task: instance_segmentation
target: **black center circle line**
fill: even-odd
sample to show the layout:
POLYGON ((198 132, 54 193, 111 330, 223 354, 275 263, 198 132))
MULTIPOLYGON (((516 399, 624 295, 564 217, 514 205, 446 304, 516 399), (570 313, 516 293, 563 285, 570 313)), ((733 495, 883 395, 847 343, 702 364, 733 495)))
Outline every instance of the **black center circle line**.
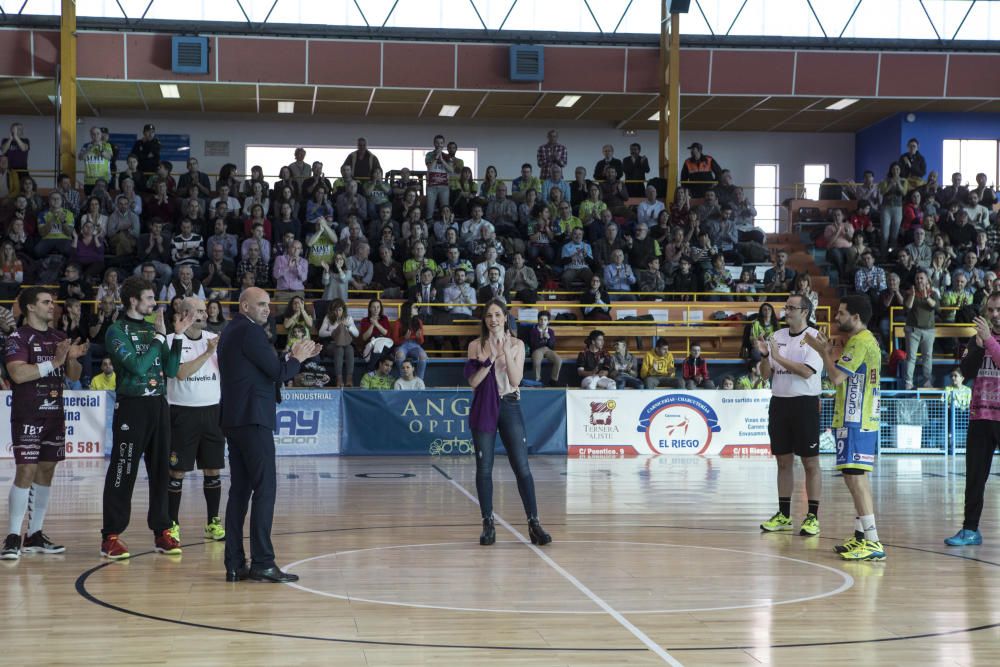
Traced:
MULTIPOLYGON (((250 635, 347 644, 399 647, 514 651, 571 652, 611 653, 616 652, 646 652, 647 648, 627 647, 552 647, 448 644, 435 644, 339 638, 255 630, 198 623, 162 617, 130 609, 102 600, 87 590, 86 584, 90 576, 116 563, 106 562, 89 569, 80 574, 75 583, 76 592, 87 601, 110 610, 145 619, 189 627, 250 635)), ((700 652, 736 650, 796 648, 873 644, 943 637, 1000 628, 1000 622, 966 628, 901 636, 858 640, 843 640, 823 642, 805 642, 784 644, 680 647, 663 647, 668 651, 700 652)), ((321 533, 409 528, 438 528, 463 527, 469 524, 418 524, 412 525, 377 526, 325 529, 276 533, 277 537, 321 533)), ((1000 563, 993 562, 968 556, 886 543, 889 547, 961 559, 999 567, 1000 563)), ((698 531, 711 530, 716 532, 749 533, 730 529, 656 525, 644 524, 629 527, 698 531)), ((206 541, 184 544, 185 548, 217 543, 206 541)), ((133 555, 129 560, 157 553, 154 550, 133 555)), ((548 525, 568 525, 552 523, 548 525)), ((827 537, 819 539, 835 540, 827 537)))
MULTIPOLYGON (((134 610, 102 600, 88 590, 86 586, 89 577, 105 568, 115 566, 114 562, 109 561, 91 568, 80 574, 75 583, 76 592, 86 600, 101 607, 135 617, 189 627, 257 636, 373 646, 450 649, 514 651, 577 652, 604 653, 625 652, 647 652, 647 648, 631 647, 555 647, 444 644, 370 640, 315 636, 227 627, 168 618, 134 610)), ((469 524, 425 524, 400 526, 375 526, 276 533, 277 537, 316 533, 329 533, 364 530, 411 528, 433 528, 464 527, 469 524)), ((185 548, 217 543, 207 540, 183 545, 185 548)), ((130 561, 144 556, 155 555, 156 551, 147 551, 130 556, 130 561)))

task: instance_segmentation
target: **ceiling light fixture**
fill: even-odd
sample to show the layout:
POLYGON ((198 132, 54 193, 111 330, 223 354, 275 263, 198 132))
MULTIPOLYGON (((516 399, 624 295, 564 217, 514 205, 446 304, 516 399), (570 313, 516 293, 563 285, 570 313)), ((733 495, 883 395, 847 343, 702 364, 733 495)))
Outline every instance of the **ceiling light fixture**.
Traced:
POLYGON ((564 95, 556 104, 557 107, 568 108, 572 107, 580 100, 581 96, 579 95, 564 95))
POLYGON ((826 109, 831 110, 842 110, 858 102, 860 100, 856 98, 844 98, 836 102, 827 106, 826 109))
POLYGON ((278 109, 278 113, 287 114, 294 113, 294 101, 278 101, 277 105, 278 109))
POLYGON ((180 98, 179 87, 175 84, 160 84, 160 88, 162 97, 166 99, 176 99, 180 98))
POLYGON ((460 105, 442 105, 442 106, 439 112, 439 116, 450 117, 454 117, 460 108, 460 105))

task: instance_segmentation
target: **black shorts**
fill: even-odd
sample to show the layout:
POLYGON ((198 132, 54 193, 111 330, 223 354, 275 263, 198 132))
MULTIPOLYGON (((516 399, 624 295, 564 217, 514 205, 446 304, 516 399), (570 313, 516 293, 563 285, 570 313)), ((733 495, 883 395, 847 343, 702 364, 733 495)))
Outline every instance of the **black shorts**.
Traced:
POLYGON ((171 429, 171 448, 169 462, 171 471, 193 471, 196 462, 199 469, 221 469, 225 467, 225 441, 220 425, 219 406, 189 407, 171 405, 170 409, 171 429))
POLYGON ((772 397, 769 407, 769 423, 768 427, 772 453, 776 456, 781 455, 794 454, 804 458, 819 455, 820 415, 820 400, 818 396, 799 396, 797 397, 772 397))
POLYGON ((65 460, 65 424, 62 419, 27 422, 11 421, 12 451, 16 465, 29 465, 45 462, 57 463, 65 460))

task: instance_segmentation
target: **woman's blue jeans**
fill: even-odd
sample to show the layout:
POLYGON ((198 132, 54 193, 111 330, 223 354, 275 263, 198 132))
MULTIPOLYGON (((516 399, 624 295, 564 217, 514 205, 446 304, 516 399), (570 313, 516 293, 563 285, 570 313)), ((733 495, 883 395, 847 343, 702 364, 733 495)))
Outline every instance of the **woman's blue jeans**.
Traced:
MULTIPOLYGON (((503 441, 511 467, 516 477, 518 489, 526 515, 529 519, 537 516, 537 508, 533 478, 529 466, 525 424, 519 400, 509 395, 500 399, 498 431, 503 441)), ((493 482, 492 478, 497 432, 472 431, 476 460, 476 485, 482 517, 489 518, 493 516, 493 482)))

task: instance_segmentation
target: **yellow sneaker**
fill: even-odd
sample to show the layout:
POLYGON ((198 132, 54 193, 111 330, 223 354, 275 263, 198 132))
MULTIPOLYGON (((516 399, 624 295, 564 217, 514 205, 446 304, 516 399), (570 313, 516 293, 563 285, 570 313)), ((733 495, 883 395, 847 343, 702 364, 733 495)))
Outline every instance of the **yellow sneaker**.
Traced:
POLYGON ((834 549, 835 553, 842 554, 851 551, 859 546, 862 541, 852 534, 853 535, 841 544, 835 546, 834 549))
POLYGON ((882 561, 886 559, 886 555, 883 545, 879 542, 871 541, 866 539, 861 541, 859 545, 852 550, 841 554, 841 557, 846 560, 859 561, 863 560, 872 561, 882 561))
POLYGON ((179 523, 174 522, 168 530, 169 534, 175 541, 180 542, 180 532, 179 523))
POLYGON ((801 524, 799 534, 803 536, 815 536, 820 534, 820 527, 818 517, 812 513, 808 513, 801 524))
POLYGON ((792 522, 790 518, 779 511, 774 514, 770 519, 760 524, 760 530, 767 532, 790 531, 792 528, 792 522))
POLYGON ((224 539, 226 534, 219 517, 213 517, 205 527, 204 532, 204 536, 209 539, 216 541, 220 541, 224 539))

